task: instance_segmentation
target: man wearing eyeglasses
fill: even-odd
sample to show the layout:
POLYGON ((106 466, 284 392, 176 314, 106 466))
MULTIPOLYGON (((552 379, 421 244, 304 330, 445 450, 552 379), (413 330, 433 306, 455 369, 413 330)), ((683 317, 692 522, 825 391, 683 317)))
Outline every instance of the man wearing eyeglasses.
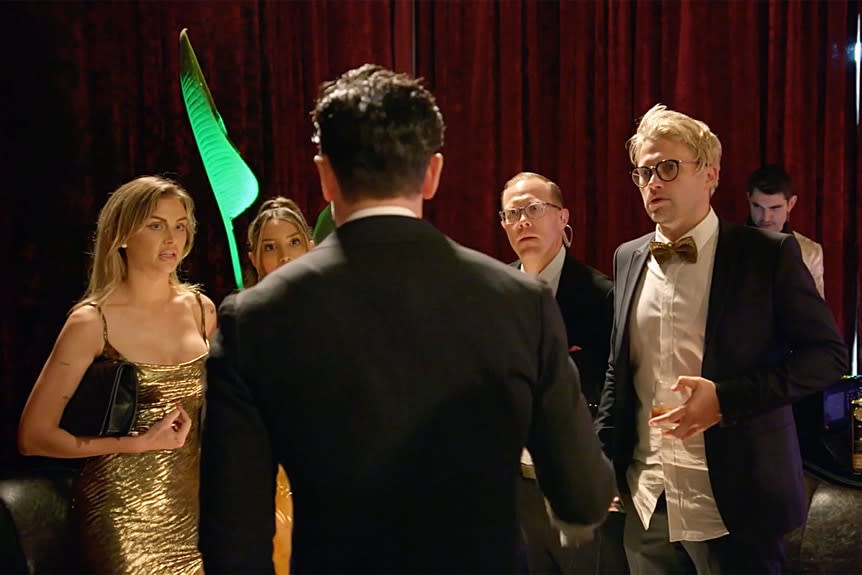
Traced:
MULTIPOLYGON (((511 245, 519 259, 513 265, 545 282, 554 293, 565 324, 570 353, 581 375, 582 390, 592 413, 597 409, 606 370, 613 310, 612 281, 600 272, 578 261, 566 252, 572 241, 573 228, 568 224, 569 212, 564 206, 561 190, 553 181, 537 173, 521 171, 505 184, 501 197, 500 221, 511 245)), ((570 573, 577 571, 586 552, 560 546, 559 534, 551 526, 545 512, 542 495, 536 483, 530 455, 525 451, 522 457, 523 478, 520 493, 520 506, 522 525, 527 539, 530 573, 570 573)))
POLYGON ((793 236, 760 231, 720 221, 709 204, 719 182, 721 144, 706 124, 657 104, 645 114, 627 147, 634 167, 631 173, 649 217, 656 223, 655 231, 619 246, 614 256, 614 323, 609 366, 596 425, 605 450, 614 461, 619 487, 627 506, 624 544, 631 573, 781 573, 783 557, 782 535, 805 521, 807 505, 791 403, 836 381, 847 369, 847 351, 830 312, 801 259, 799 247, 793 236))
POLYGON ((502 226, 513 249, 519 259, 513 265, 545 282, 554 292, 566 326, 570 353, 580 372, 583 392, 593 413, 597 407, 606 371, 612 315, 612 281, 604 274, 578 261, 566 251, 572 241, 573 228, 568 224, 569 212, 564 206, 562 192, 555 182, 537 173, 521 172, 510 179, 504 187, 501 198, 502 209, 499 213, 502 226))

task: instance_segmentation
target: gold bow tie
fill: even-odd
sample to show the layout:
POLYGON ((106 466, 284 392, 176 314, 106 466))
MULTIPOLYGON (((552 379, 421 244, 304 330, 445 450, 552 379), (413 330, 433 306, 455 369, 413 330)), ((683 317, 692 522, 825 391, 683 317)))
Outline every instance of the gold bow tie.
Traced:
POLYGON ((668 243, 655 241, 651 241, 649 245, 650 252, 658 264, 662 264, 676 254, 684 261, 694 264, 697 260, 697 247, 694 240, 691 236, 687 236, 677 241, 668 243))

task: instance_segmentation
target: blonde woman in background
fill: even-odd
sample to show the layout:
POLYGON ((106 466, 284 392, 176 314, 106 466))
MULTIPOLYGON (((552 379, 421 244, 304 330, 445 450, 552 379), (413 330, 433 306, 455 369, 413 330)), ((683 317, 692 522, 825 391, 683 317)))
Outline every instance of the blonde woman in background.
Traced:
POLYGON ((192 198, 179 184, 160 177, 145 175, 123 185, 112 194, 99 214, 89 285, 84 297, 74 306, 34 386, 20 420, 18 442, 22 454, 64 458, 88 458, 73 488, 72 513, 81 535, 80 548, 89 571, 100 573, 202 574, 202 562, 197 546, 200 417, 209 337, 216 327, 215 305, 194 286, 179 281, 176 269, 191 250, 196 225, 192 198), (102 357, 126 360, 134 365, 138 381, 138 415, 128 437, 86 437, 74 436, 59 426, 64 410, 91 362, 102 357))
MULTIPOLYGON (((282 265, 308 252, 314 245, 309 227, 304 216, 296 203, 289 199, 279 196, 266 201, 261 206, 256 217, 251 223, 248 230, 249 257, 255 270, 255 282, 259 281, 282 265)), ((292 502, 290 485, 283 467, 279 464, 277 473, 275 502, 276 512, 276 530, 273 543, 273 559, 276 575, 285 575, 289 573, 291 549, 292 521, 292 502)))

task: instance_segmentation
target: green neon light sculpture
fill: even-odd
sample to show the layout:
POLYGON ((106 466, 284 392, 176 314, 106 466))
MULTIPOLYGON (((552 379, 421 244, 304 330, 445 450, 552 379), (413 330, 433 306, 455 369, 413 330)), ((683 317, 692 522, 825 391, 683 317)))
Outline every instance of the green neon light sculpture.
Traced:
POLYGON ((259 192, 258 181, 228 136, 226 128, 214 102, 187 34, 187 28, 180 32, 180 84, 192 130, 226 230, 236 284, 239 289, 243 287, 241 266, 232 221, 255 202, 259 192))

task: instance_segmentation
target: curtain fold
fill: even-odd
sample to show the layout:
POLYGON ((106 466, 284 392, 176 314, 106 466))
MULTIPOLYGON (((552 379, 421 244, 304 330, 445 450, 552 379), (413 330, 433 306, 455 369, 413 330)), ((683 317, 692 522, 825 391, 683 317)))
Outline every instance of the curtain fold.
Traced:
POLYGON ((652 229, 627 172, 631 167, 624 147, 640 116, 658 102, 707 122, 723 143, 720 183, 712 202, 719 216, 742 224, 747 216, 747 179, 751 172, 767 161, 784 164, 800 197, 791 221, 794 228, 824 245, 827 300, 845 335, 852 333, 858 294, 856 244, 859 233, 856 213, 855 93, 849 89, 855 72, 848 51, 855 38, 856 2, 738 2, 716 3, 687 0, 676 3, 641 0, 633 2, 579 2, 421 3, 417 14, 418 74, 430 78, 447 122, 446 164, 439 194, 429 209, 429 218, 457 240, 505 260, 515 258, 495 218, 503 182, 520 170, 538 171, 560 183, 574 230, 573 255, 609 274, 615 246, 652 229))

